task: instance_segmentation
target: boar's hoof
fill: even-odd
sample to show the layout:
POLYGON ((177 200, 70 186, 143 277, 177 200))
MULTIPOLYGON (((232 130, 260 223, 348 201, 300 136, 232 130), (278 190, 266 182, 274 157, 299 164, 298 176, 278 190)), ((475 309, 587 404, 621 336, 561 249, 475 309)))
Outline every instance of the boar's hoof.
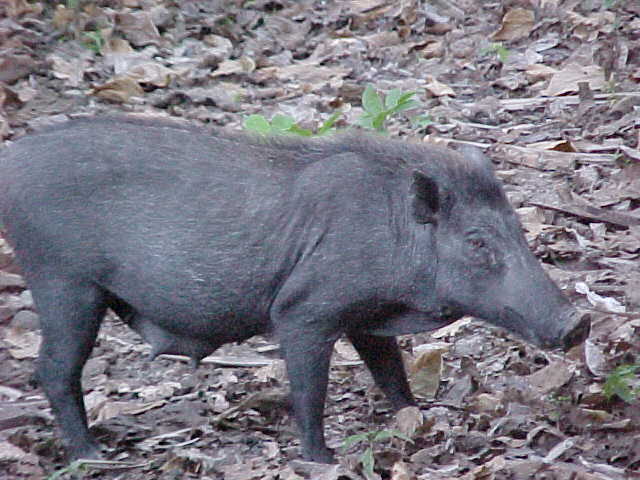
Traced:
POLYGON ((87 460, 103 460, 104 458, 101 452, 101 445, 94 441, 90 441, 92 442, 87 442, 80 445, 73 445, 68 448, 70 460, 73 461, 82 459, 87 460))
POLYGON ((586 340, 590 333, 591 317, 587 312, 579 316, 575 324, 570 326, 563 338, 563 346, 565 351, 567 351, 573 347, 582 343, 586 340))
POLYGON ((305 460, 314 462, 319 463, 329 464, 333 464, 337 463, 334 456, 333 451, 328 448, 325 447, 321 448, 317 448, 310 452, 306 452, 303 456, 305 460))

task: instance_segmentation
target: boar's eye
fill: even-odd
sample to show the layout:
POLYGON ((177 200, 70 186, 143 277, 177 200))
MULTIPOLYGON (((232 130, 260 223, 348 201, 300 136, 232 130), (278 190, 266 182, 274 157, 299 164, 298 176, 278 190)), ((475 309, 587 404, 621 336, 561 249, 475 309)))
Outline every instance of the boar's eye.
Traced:
POLYGON ((476 237, 473 237, 468 239, 468 241, 471 247, 475 249, 481 249, 485 247, 486 243, 484 239, 476 237))
POLYGON ((477 235, 469 235, 466 240, 468 250, 469 260, 473 263, 490 267, 495 266, 499 263, 499 256, 490 245, 490 243, 486 237, 477 235))

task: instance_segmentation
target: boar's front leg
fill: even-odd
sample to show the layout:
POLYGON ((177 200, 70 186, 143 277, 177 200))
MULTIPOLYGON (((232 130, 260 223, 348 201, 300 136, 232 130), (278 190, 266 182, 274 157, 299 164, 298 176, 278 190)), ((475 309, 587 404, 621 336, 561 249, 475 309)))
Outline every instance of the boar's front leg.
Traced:
POLYGON ((87 282, 58 278, 48 272, 29 278, 34 299, 40 313, 42 339, 36 373, 37 380, 49 400, 55 417, 61 428, 64 442, 72 459, 83 458, 100 458, 100 449, 98 444, 89 433, 81 385, 81 377, 82 369, 94 345, 101 320, 105 312, 103 296, 98 287, 87 282))
POLYGON ((279 292, 272 305, 270 314, 274 330, 279 341, 289 377, 294 414, 300 433, 303 457, 307 460, 323 463, 336 463, 332 451, 326 447, 323 422, 324 407, 327 389, 330 360, 334 344, 343 332, 335 323, 335 306, 327 302, 322 290, 313 287, 313 283, 306 278, 304 270, 290 276, 279 292))
POLYGON ((395 337, 385 337, 353 332, 349 332, 348 337, 358 353, 369 369, 377 385, 384 393, 396 410, 417 404, 410 389, 400 350, 395 337))
POLYGON ((291 395, 295 417, 299 428, 303 453, 303 457, 307 460, 323 463, 335 463, 333 453, 325 444, 323 419, 330 361, 331 355, 336 338, 322 334, 324 330, 313 322, 297 322, 289 328, 276 328, 286 364, 291 390, 291 395))

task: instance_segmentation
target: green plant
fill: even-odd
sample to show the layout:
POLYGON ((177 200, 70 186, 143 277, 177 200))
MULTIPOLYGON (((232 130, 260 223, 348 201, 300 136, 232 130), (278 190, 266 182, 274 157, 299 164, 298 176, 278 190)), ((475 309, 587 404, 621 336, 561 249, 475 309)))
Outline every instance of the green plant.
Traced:
POLYGON ((369 84, 365 89, 362 96, 362 105, 365 111, 363 115, 357 121, 358 125, 381 132, 385 131, 384 125, 388 117, 397 113, 421 106, 420 102, 412 98, 417 93, 412 91, 407 92, 403 92, 399 89, 392 89, 384 98, 377 92, 373 86, 369 84))
POLYGON ((398 438, 407 442, 413 443, 412 439, 397 430, 382 430, 378 431, 372 431, 354 435, 347 437, 344 441, 343 448, 346 449, 354 445, 361 444, 365 444, 367 447, 360 457, 361 464, 366 477, 369 478, 373 476, 375 464, 374 451, 375 445, 387 440, 394 438, 398 438))
POLYGON ((100 53, 103 47, 105 42, 100 31, 96 30, 97 31, 84 32, 83 35, 84 40, 83 43, 87 48, 91 50, 95 53, 100 53))
POLYGON ((640 394, 639 380, 635 372, 640 368, 640 364, 635 364, 625 364, 620 366, 615 369, 608 375, 603 387, 603 393, 609 401, 615 395, 627 403, 632 403, 640 394))
POLYGON ((59 470, 48 476, 46 480, 56 480, 62 477, 62 475, 68 474, 75 475, 73 476, 83 473, 87 471, 87 467, 86 463, 81 460, 76 460, 67 466, 59 470))
POLYGON ((486 55, 490 53, 495 53, 500 61, 500 62, 505 63, 510 55, 510 51, 500 43, 491 43, 488 47, 484 48, 481 53, 482 55, 486 55))
POLYGON ((315 132, 311 130, 300 127, 293 118, 287 115, 277 114, 272 117, 271 121, 267 120, 263 115, 256 114, 247 116, 244 121, 244 130, 263 135, 296 134, 302 136, 324 135, 335 130, 334 125, 341 115, 342 111, 336 111, 330 117, 325 120, 315 132))
POLYGON ((428 114, 422 114, 413 118, 411 122, 414 128, 424 128, 430 125, 434 122, 433 118, 428 114))

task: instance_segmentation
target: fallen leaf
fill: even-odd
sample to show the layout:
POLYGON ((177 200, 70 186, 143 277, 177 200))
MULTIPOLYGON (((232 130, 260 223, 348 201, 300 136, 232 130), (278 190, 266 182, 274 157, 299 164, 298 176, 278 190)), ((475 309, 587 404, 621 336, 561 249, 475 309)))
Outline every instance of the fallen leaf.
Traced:
POLYGON ((436 330, 431 333, 432 338, 439 339, 451 336, 456 336, 460 330, 471 323, 472 317, 466 316, 444 327, 440 328, 436 330))
POLYGON ((427 76, 428 83, 425 85, 425 89, 429 91, 432 95, 436 97, 445 96, 456 96, 455 91, 449 86, 436 80, 434 76, 427 76))
POLYGON ((532 82, 536 82, 542 80, 546 80, 553 76, 558 71, 555 69, 542 64, 534 64, 526 67, 524 72, 526 77, 532 82))
POLYGON ((20 360, 25 359, 33 359, 38 357, 38 352, 42 338, 38 332, 30 331, 24 331, 21 329, 13 328, 9 328, 6 333, 4 339, 9 345, 9 352, 13 358, 20 360))
POLYGON ((94 87, 91 93, 103 99, 119 103, 127 103, 132 97, 141 96, 145 93, 138 83, 138 82, 131 78, 124 76, 116 77, 102 85, 94 87))
POLYGON ((11 49, 0 51, 0 81, 8 84, 12 84, 34 71, 37 65, 36 61, 31 56, 19 54, 11 49))
POLYGON ((603 90, 605 86, 605 78, 604 71, 601 67, 596 65, 584 66, 573 64, 568 64, 561 70, 557 72, 551 77, 548 87, 540 93, 547 96, 555 96, 578 91, 580 82, 588 82, 590 90, 603 90))
POLYGON ((512 41, 528 37, 534 25, 535 15, 533 11, 521 8, 516 8, 511 10, 510 10, 504 15, 500 29, 491 36, 493 40, 502 41, 512 41))
POLYGON ((529 148, 548 150, 564 152, 575 152, 577 151, 570 141, 564 140, 551 140, 549 141, 537 142, 525 145, 529 148))
POLYGON ((559 388, 568 382, 572 377, 574 373, 574 367, 571 365, 563 361, 556 361, 551 363, 547 366, 530 375, 525 378, 534 390, 543 395, 559 388))
POLYGON ((5 6, 6 11, 9 18, 15 19, 24 15, 31 14, 39 14, 42 12, 43 8, 40 2, 30 2, 27 0, 4 0, 5 6))
POLYGON ((617 312, 624 313, 626 310, 625 306, 612 297, 604 297, 592 291, 585 282, 577 282, 574 289, 579 293, 586 295, 588 300, 594 307, 611 312, 617 312))
POLYGON ((162 38, 152 19, 151 13, 146 11, 139 11, 137 12, 129 12, 117 13, 115 17, 118 28, 122 31, 127 39, 135 46, 160 45, 162 38))
POLYGON ((590 372, 597 377, 602 377, 606 375, 607 367, 607 360, 600 346, 590 339, 587 339, 584 344, 585 362, 590 372))
POLYGON ((154 85, 162 88, 168 86, 172 78, 176 76, 176 73, 172 70, 156 62, 148 62, 136 65, 128 69, 125 75, 139 83, 144 83, 154 85))
POLYGON ((440 383, 442 371, 442 355, 445 350, 442 346, 431 347, 430 345, 423 345, 418 357, 411 366, 409 376, 412 389, 415 396, 422 398, 434 398, 438 390, 440 383))
POLYGON ((217 69, 209 75, 212 79, 221 76, 240 73, 249 73, 254 71, 256 67, 255 63, 251 58, 244 56, 237 60, 226 60, 220 63, 217 69))
POLYGON ((88 58, 84 56, 66 59, 56 54, 51 54, 47 56, 47 61, 51 62, 51 71, 55 77, 66 81, 67 84, 72 87, 78 87, 83 79, 85 71, 89 64, 88 58))
POLYGON ((403 462, 404 461, 400 461, 394 463, 391 469, 391 480, 413 480, 416 478, 414 473, 410 469, 407 463, 403 462))
POLYGON ((416 432, 420 430, 426 422, 423 415, 419 408, 414 406, 410 406, 401 409, 396 414, 396 424, 399 431, 409 438, 414 438, 416 432))

